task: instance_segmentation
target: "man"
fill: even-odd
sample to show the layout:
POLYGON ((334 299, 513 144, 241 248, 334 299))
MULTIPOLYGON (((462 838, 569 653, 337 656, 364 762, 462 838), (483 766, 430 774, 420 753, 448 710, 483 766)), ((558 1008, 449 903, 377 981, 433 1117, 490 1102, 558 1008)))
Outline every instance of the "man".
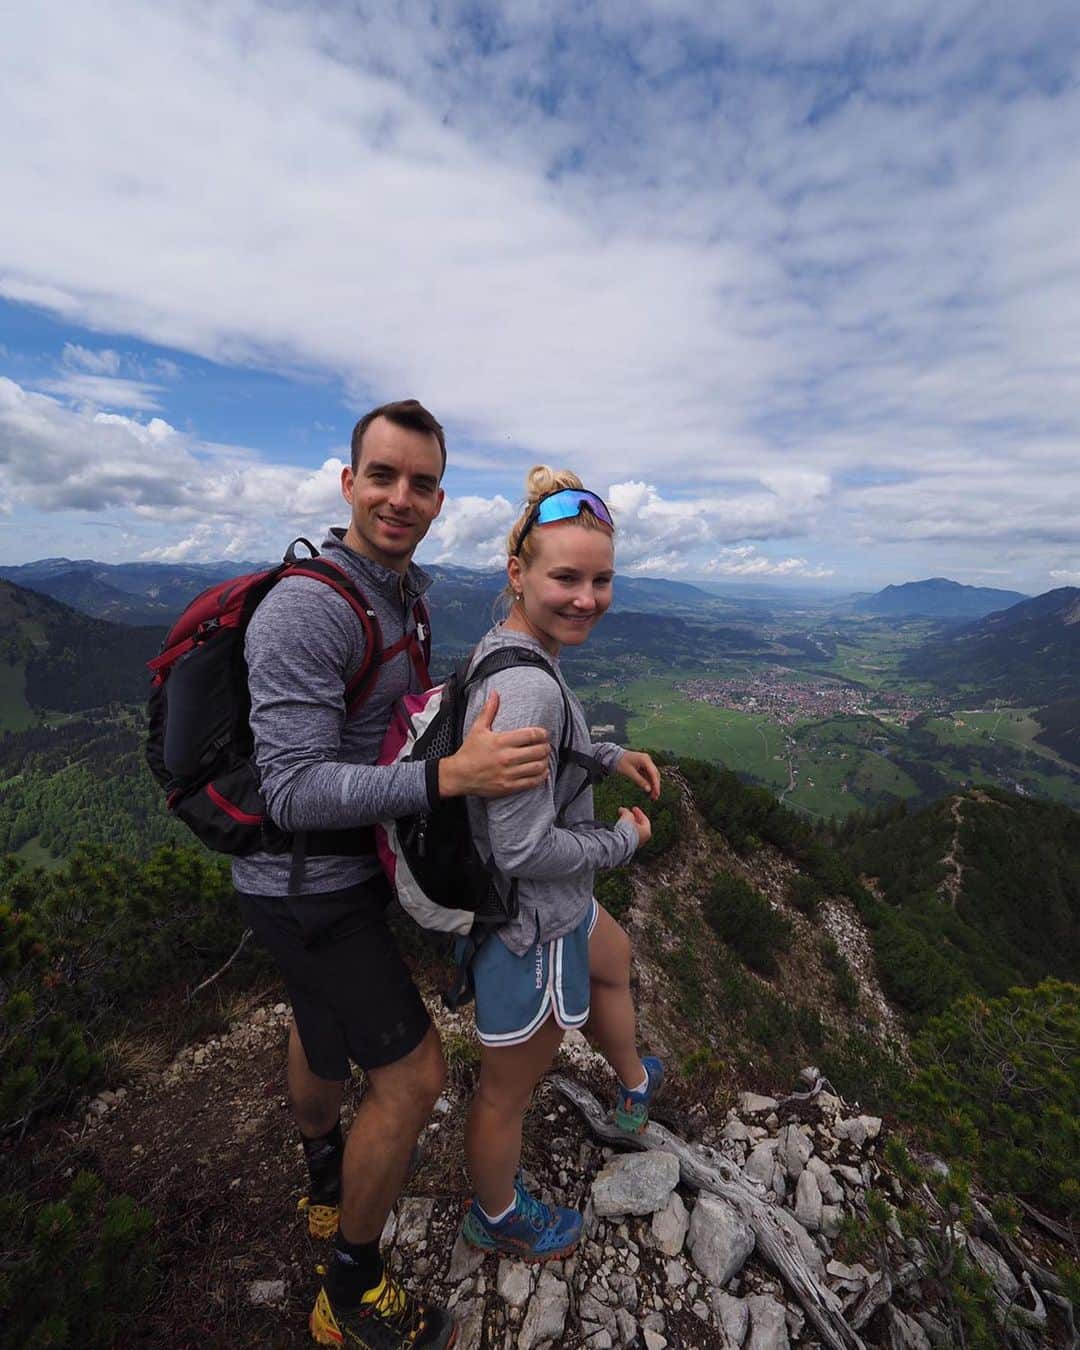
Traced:
POLYGON ((425 810, 441 796, 503 796, 545 781, 549 748, 542 728, 493 733, 494 699, 455 755, 432 763, 375 764, 394 703, 422 686, 415 603, 431 583, 411 557, 442 508, 446 442, 439 422, 414 399, 378 407, 358 421, 340 487, 352 513, 347 530, 332 530, 322 552, 346 571, 377 616, 387 657, 356 716, 347 717, 343 692, 365 656, 364 628, 347 600, 319 580, 287 577, 260 604, 245 635, 255 752, 268 813, 277 825, 307 840, 307 858, 265 854, 234 860, 232 877, 246 919, 282 969, 293 1007, 287 1070, 290 1101, 309 1166, 311 1231, 337 1237, 327 1279, 310 1317, 317 1342, 385 1350, 451 1346, 456 1332, 447 1311, 421 1303, 385 1274, 378 1246, 384 1223, 405 1179, 412 1149, 446 1081, 440 1041, 387 926, 384 912, 391 895, 373 853, 372 822, 425 810), (367 1089, 344 1145, 338 1112, 351 1058, 367 1072, 367 1089))

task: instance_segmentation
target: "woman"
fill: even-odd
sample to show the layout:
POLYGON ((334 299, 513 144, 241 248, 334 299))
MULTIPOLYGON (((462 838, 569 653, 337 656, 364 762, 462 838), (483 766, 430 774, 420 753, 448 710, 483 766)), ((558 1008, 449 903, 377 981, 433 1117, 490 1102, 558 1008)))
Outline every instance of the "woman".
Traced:
POLYGON ((478 682, 470 692, 467 729, 493 690, 500 694, 497 729, 544 725, 554 748, 569 742, 579 761, 561 766, 554 751, 548 783, 500 800, 469 799, 470 824, 479 849, 517 890, 519 915, 481 946, 473 962, 478 1034, 482 1045, 479 1083, 466 1126, 466 1159, 476 1193, 462 1231, 474 1246, 538 1261, 566 1254, 578 1241, 582 1220, 578 1211, 544 1205, 528 1193, 518 1177, 523 1117, 537 1081, 551 1065, 566 1028, 585 1026, 619 1077, 615 1121, 629 1133, 642 1130, 664 1073, 658 1059, 639 1057, 629 984, 630 944, 626 934, 591 895, 595 871, 624 864, 650 837, 650 821, 639 808, 621 808, 614 827, 595 826, 589 775, 579 762, 586 754, 604 771, 621 773, 657 800, 660 775, 649 755, 590 741, 584 712, 557 669, 561 647, 581 645, 612 602, 614 525, 606 505, 571 473, 538 466, 527 476, 527 507, 507 539, 509 616, 480 640, 471 663, 510 645, 542 655, 548 667, 514 666, 478 682))

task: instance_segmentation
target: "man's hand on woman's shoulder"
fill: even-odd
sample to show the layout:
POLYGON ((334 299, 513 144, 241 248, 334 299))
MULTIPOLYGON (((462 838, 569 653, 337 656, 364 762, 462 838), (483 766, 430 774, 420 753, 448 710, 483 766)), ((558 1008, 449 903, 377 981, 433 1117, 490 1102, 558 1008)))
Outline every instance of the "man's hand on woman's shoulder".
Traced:
POLYGON ((472 795, 489 798, 501 797, 540 786, 549 778, 549 746, 548 732, 542 727, 530 727, 495 733, 492 725, 499 706, 499 693, 492 693, 455 754, 439 760, 439 792, 442 797, 472 795))
POLYGON ((632 750, 625 750, 617 764, 614 771, 624 776, 647 793, 651 800, 655 801, 659 799, 661 788, 661 779, 659 770, 649 754, 632 750))

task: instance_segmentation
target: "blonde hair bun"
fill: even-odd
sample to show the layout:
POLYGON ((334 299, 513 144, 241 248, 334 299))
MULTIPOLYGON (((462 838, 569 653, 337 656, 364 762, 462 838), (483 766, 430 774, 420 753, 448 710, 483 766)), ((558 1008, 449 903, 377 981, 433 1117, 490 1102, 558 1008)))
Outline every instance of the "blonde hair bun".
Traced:
POLYGON ((580 490, 584 485, 578 475, 567 469, 553 470, 546 465, 536 465, 531 468, 526 476, 525 499, 530 508, 545 496, 556 491, 570 488, 580 490))

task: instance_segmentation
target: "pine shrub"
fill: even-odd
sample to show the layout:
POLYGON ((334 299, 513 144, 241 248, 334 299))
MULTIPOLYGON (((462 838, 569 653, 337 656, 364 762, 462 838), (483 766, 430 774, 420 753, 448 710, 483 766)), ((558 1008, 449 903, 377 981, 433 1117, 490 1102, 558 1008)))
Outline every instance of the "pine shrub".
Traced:
POLYGON ((928 1024, 911 1048, 917 1068, 911 1092, 918 1116, 936 1146, 949 1156, 971 1158, 988 1182, 1073 1216, 1080 1213, 1080 986, 1048 979, 1033 988, 1015 988, 1002 998, 986 1001, 970 995, 928 1024))
POLYGON ((729 872, 718 872, 703 903, 706 920, 720 939, 732 948, 750 968, 764 975, 774 975, 777 971, 776 953, 787 949, 790 943, 791 927, 789 920, 771 907, 767 900, 743 879, 729 872))
POLYGON ((124 1334, 136 1321, 152 1295, 156 1250, 152 1238, 153 1216, 126 1195, 107 1195, 99 1179, 90 1172, 80 1172, 64 1198, 34 1206, 12 1189, 0 1199, 0 1350, 20 1350, 32 1346, 48 1346, 63 1350, 102 1350, 123 1343, 124 1334))

